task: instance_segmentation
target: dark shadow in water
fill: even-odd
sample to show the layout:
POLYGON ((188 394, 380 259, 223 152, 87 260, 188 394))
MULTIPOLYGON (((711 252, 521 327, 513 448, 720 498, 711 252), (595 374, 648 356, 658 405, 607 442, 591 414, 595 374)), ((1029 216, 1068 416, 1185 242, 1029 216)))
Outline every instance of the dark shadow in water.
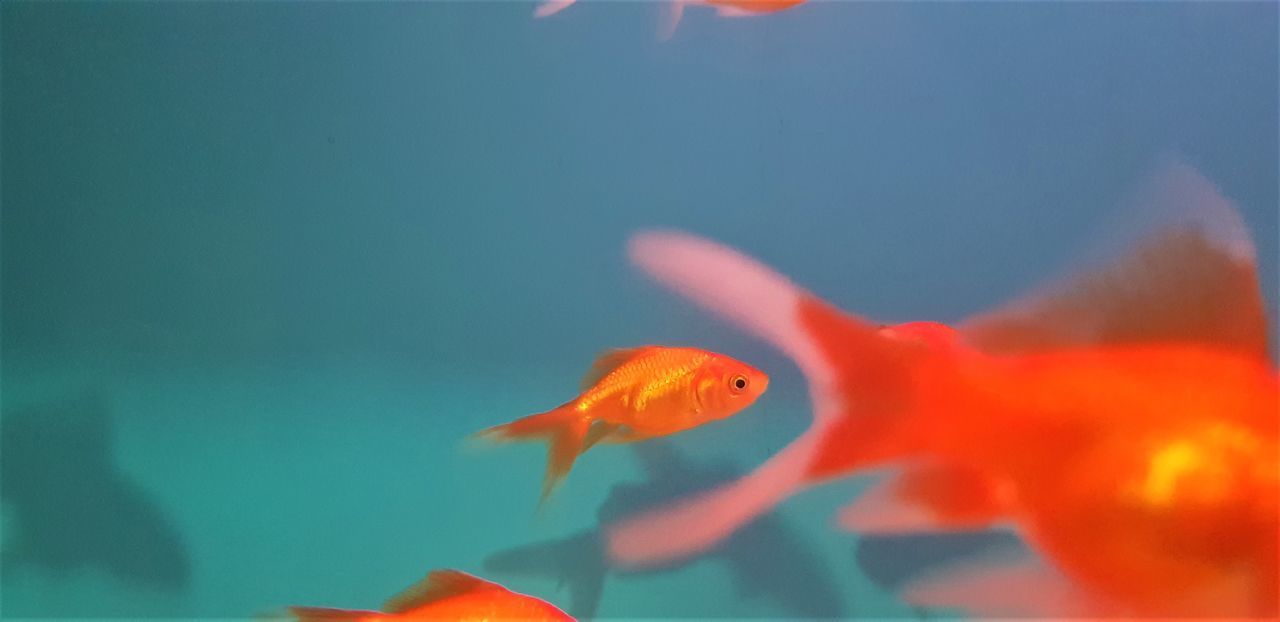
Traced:
POLYGON ((594 618, 600 602, 607 574, 636 575, 669 571, 705 559, 719 560, 727 564, 739 593, 745 596, 769 596, 794 616, 808 618, 836 618, 842 616, 841 598, 821 559, 810 549, 800 536, 776 515, 763 516, 702 557, 642 571, 610 569, 606 561, 599 527, 641 510, 739 478, 743 472, 728 464, 702 465, 689 463, 668 442, 649 441, 632 446, 647 476, 646 482, 615 485, 597 514, 597 527, 563 539, 532 544, 496 553, 485 560, 484 569, 489 572, 557 579, 571 590, 570 614, 580 618, 594 618))
POLYGON ((0 557, 0 567, 5 575, 24 568, 41 569, 59 577, 84 568, 101 569, 124 582, 169 591, 185 589, 190 577, 190 560, 180 534, 146 492, 117 470, 114 460, 111 421, 105 401, 99 394, 89 393, 67 401, 20 409, 5 409, 0 419, 0 498, 13 521, 0 557))
MULTIPOLYGON (((854 548, 854 560, 860 572, 885 591, 896 594, 913 580, 968 558, 1021 550, 1023 546, 1019 537, 1011 532, 993 530, 969 532, 937 532, 895 535, 868 535, 860 537, 854 548)), ((916 612, 921 618, 928 617, 926 609, 916 608, 916 612)))

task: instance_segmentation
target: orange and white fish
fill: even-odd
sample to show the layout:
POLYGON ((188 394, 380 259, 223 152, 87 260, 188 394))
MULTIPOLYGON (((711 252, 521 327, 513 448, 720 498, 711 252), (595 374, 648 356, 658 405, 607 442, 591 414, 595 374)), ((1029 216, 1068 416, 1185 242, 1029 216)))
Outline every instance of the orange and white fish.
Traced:
MULTIPOLYGON (((807 0, 670 0, 665 9, 659 35, 662 40, 670 39, 682 18, 686 5, 703 5, 714 8, 720 17, 745 17, 782 11, 802 4, 807 0)), ((576 2, 576 0, 542 0, 535 9, 534 14, 535 18, 542 18, 558 13, 576 2)))
POLYGON ((703 550, 800 488, 893 463, 906 468, 841 513, 844 526, 863 531, 969 529, 1009 521, 1075 590, 1071 598, 1016 573, 990 571, 985 584, 972 573, 943 578, 913 592, 916 602, 938 604, 938 595, 963 596, 973 609, 996 605, 1003 596, 1040 593, 1042 608, 1022 615, 1277 615, 1277 540, 1280 535, 1280 378, 1267 356, 1267 324, 1257 280, 1254 249, 1234 208, 1189 167, 1172 167, 1160 181, 1178 189, 1168 200, 1198 200, 1206 208, 1113 266, 966 321, 957 330, 935 323, 914 323, 887 328, 835 309, 766 267, 725 247, 684 234, 652 233, 635 237, 630 250, 636 263, 664 283, 778 347, 795 361, 809 381, 815 420, 810 430, 751 475, 721 489, 626 520, 608 529, 608 552, 617 565, 647 566, 703 550))
POLYGON ((627 443, 676 433, 733 415, 750 405, 767 389, 769 378, 764 372, 725 355, 698 349, 649 345, 633 348, 609 350, 599 356, 581 382, 581 393, 572 400, 550 411, 484 430, 478 436, 497 441, 545 440, 549 442, 549 456, 541 497, 544 501, 570 470, 577 457, 598 442, 627 443))
POLYGON ((552 604, 531 596, 512 591, 500 585, 457 570, 438 570, 430 573, 424 579, 387 601, 382 611, 340 609, 320 607, 289 607, 288 613, 299 622, 389 622, 401 620, 445 620, 461 622, 503 621, 550 622, 572 622, 573 618, 552 604))

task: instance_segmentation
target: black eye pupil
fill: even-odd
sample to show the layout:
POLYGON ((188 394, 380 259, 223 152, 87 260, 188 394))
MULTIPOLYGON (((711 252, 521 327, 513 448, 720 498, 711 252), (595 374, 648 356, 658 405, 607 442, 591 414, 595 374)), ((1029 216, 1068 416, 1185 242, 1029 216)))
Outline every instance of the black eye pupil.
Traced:
POLYGON ((744 378, 738 377, 734 382, 734 386, 738 389, 744 389, 747 383, 744 378))

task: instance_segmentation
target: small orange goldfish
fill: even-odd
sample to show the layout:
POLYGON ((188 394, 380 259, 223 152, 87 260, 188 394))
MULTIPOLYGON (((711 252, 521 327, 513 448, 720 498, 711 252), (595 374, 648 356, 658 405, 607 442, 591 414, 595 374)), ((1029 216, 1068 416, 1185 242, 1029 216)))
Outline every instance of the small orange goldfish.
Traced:
POLYGON ((574 621, 572 617, 553 605, 534 597, 512 591, 500 585, 457 570, 438 570, 430 573, 422 580, 387 601, 382 611, 337 609, 320 607, 290 607, 287 612, 299 622, 377 622, 403 620, 495 621, 574 621))
POLYGON ((985 584, 969 573, 913 590, 916 601, 939 605, 938 595, 961 596, 974 608, 1000 607, 999 599, 1035 591, 1044 596, 1033 615, 1277 615, 1280 609, 1277 541, 1280 537, 1280 378, 1267 356, 1267 326, 1256 275, 1256 255, 1235 209, 1188 167, 1173 167, 1160 180, 1178 191, 1160 199, 1203 201, 1201 220, 1173 227, 1114 266, 969 320, 956 329, 930 322, 883 327, 830 306, 759 263, 712 243, 681 234, 647 234, 633 242, 632 257, 652 275, 785 351, 808 377, 816 421, 807 433, 744 480, 610 527, 609 554, 620 565, 650 564, 700 551, 802 487, 884 465, 904 465, 904 471, 845 510, 841 523, 861 531, 981 528, 1010 521, 1071 587, 1044 585, 1019 572, 988 572, 985 584))
POLYGON ((550 411, 484 430, 477 435, 494 440, 519 440, 546 439, 550 443, 548 462, 541 498, 545 500, 555 487, 568 473, 577 457, 598 442, 627 443, 672 434, 733 415, 750 405, 766 390, 769 379, 765 373, 731 357, 703 350, 649 345, 633 348, 610 350, 599 356, 581 382, 582 393, 572 400, 550 411))
MULTIPOLYGON (((686 5, 704 5, 715 8, 720 17, 744 17, 781 11, 800 5, 807 0, 671 0, 664 14, 663 23, 659 32, 660 39, 670 39, 683 16, 686 5)), ((555 14, 575 3, 577 0, 544 0, 535 8, 534 17, 541 18, 555 14)))

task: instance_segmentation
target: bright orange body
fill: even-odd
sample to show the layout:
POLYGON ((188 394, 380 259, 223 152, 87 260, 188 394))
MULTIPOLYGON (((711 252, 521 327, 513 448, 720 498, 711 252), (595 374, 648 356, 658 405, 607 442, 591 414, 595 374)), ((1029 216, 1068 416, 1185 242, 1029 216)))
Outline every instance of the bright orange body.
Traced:
POLYGON ((607 373, 572 402, 572 408, 586 418, 622 427, 618 433, 630 441, 675 433, 730 416, 749 405, 767 388, 768 378, 763 372, 726 356, 698 349, 647 346, 631 352, 623 363, 607 373), (741 389, 733 385, 735 380, 742 383, 741 389))
POLYGON ((751 13, 768 13, 782 11, 800 5, 807 0, 705 0, 706 4, 718 7, 731 7, 751 13))
POLYGON ((1135 615, 1274 615, 1278 613, 1277 539, 1280 535, 1280 459, 1277 452, 1280 394, 1275 371, 1260 360, 1199 347, 1147 346, 1054 353, 1007 361, 994 360, 957 367, 951 380, 927 386, 922 405, 941 415, 927 442, 938 454, 979 467, 993 479, 1007 482, 1017 496, 1007 501, 1030 541, 1065 573, 1123 613, 1135 615))
POLYGON ((433 572, 425 579, 389 601, 382 611, 352 610, 312 607, 293 607, 288 611, 300 622, 374 622, 422 620, 461 622, 496 622, 500 621, 549 622, 570 621, 574 619, 553 605, 533 597, 515 592, 495 583, 459 571, 446 570, 433 572))
POLYGON ((680 233, 654 232, 636 237, 628 250, 634 262, 659 281, 779 348, 797 363, 809 382, 814 419, 812 428, 746 477, 713 491, 620 521, 609 528, 608 551, 614 563, 645 567, 703 551, 803 487, 884 466, 898 469, 841 511, 840 525, 862 533, 977 529, 1012 523, 1024 537, 1039 567, 990 566, 979 560, 906 589, 904 600, 929 606, 963 607, 979 614, 1167 617, 1280 615, 1280 500, 1280 378, 1268 351, 1268 325, 1257 277, 1256 252, 1235 207, 1193 169, 1177 162, 1157 170, 1136 199, 1168 211, 1168 223, 1115 260, 970 318, 954 328, 927 322, 884 327, 838 310, 767 267, 723 246, 680 233))
POLYGON ((698 349, 651 346, 612 350, 601 355, 583 379, 581 393, 574 399, 553 410, 482 431, 480 435, 499 440, 549 439, 551 445, 543 493, 544 500, 559 481, 565 477, 578 456, 597 443, 628 443, 676 433, 735 414, 755 401, 767 388, 768 376, 759 370, 725 355, 698 349))
POLYGON ((1101 602, 1105 612, 1120 615, 1276 615, 1278 611, 1277 539, 1280 535, 1280 382, 1273 367, 1258 357, 1199 345, 1158 344, 1066 350, 1012 357, 989 356, 964 347, 917 341, 870 345, 879 338, 851 318, 814 303, 802 314, 826 335, 859 335, 855 341, 827 342, 833 352, 877 353, 836 367, 849 403, 861 406, 826 439, 811 468, 814 478, 829 478, 878 464, 921 458, 950 467, 910 472, 896 489, 903 501, 928 508, 938 529, 969 528, 1013 519, 1033 546, 1101 602), (959 484, 965 494, 950 494, 959 484))

